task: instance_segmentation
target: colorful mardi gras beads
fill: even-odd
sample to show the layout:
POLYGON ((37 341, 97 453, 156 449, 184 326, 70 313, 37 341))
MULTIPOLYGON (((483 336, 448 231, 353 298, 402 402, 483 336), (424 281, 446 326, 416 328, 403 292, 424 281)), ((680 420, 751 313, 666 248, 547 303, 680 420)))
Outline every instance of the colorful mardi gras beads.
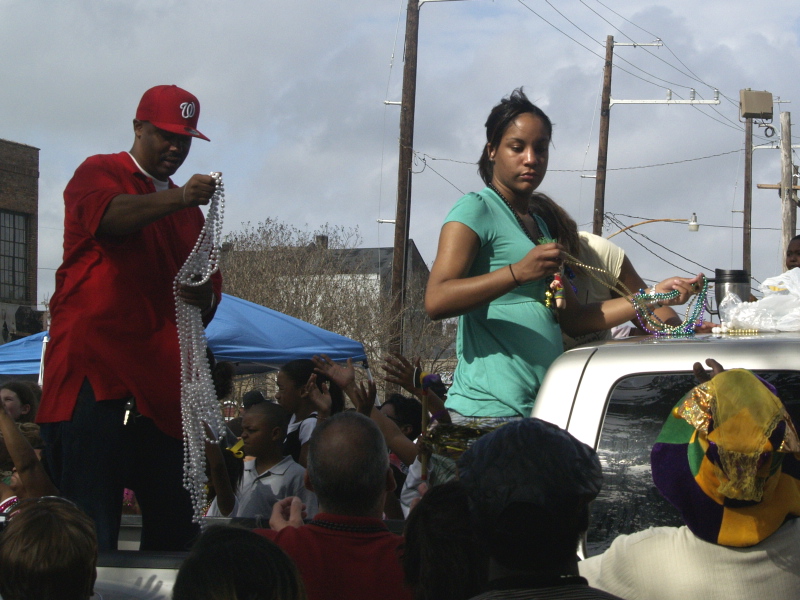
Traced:
MULTIPOLYGON (((563 253, 565 263, 576 265, 582 269, 591 277, 620 296, 628 297, 632 304, 638 321, 644 331, 660 337, 688 337, 694 335, 696 327, 702 325, 704 318, 703 312, 705 305, 708 289, 708 280, 704 276, 700 291, 689 301, 683 322, 678 325, 669 325, 662 321, 654 312, 651 306, 655 305, 660 309, 660 303, 679 297, 679 290, 672 290, 668 292, 646 292, 642 289, 634 295, 621 280, 610 275, 607 270, 585 264, 567 253, 563 253), (602 274, 612 278, 616 283, 611 285, 596 274, 602 274)), ((551 307, 556 295, 548 288, 546 295, 546 306, 551 307)), ((538 240, 539 244, 556 242, 552 239, 543 237, 538 240)))
POLYGON ((656 303, 676 297, 679 293, 676 289, 666 293, 645 293, 641 291, 630 298, 636 312, 638 322, 644 330, 656 336, 673 337, 686 337, 694 335, 695 327, 703 324, 703 310, 708 289, 708 281, 704 276, 701 289, 697 295, 691 299, 686 311, 685 317, 682 323, 678 325, 668 325, 658 318, 650 307, 650 303, 656 303))

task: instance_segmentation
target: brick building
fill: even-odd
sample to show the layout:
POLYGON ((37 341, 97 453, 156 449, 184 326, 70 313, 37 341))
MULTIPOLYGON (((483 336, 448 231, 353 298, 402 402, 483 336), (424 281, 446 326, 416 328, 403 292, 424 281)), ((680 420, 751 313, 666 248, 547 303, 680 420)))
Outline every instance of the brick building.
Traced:
POLYGON ((39 149, 28 145, 0 139, 0 344, 34 333, 42 330, 41 314, 37 309, 38 197, 39 149))

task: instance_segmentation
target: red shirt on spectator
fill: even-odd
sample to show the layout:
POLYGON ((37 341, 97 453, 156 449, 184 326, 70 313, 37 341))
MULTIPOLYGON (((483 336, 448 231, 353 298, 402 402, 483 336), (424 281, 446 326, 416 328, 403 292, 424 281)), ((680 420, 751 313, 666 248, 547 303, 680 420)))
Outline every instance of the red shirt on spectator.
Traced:
POLYGON ((403 580, 404 575, 400 561, 400 548, 404 538, 390 532, 382 520, 368 517, 357 517, 319 513, 312 522, 297 528, 289 526, 278 532, 259 528, 256 532, 276 542, 295 561, 305 585, 309 600, 412 600, 412 593, 403 580))

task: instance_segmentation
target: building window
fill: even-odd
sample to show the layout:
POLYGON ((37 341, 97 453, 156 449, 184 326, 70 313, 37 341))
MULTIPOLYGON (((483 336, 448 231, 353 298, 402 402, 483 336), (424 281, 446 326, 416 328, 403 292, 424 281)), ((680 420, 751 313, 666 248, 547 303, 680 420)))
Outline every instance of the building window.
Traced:
POLYGON ((26 301, 27 295, 27 215, 5 211, 0 211, 0 297, 7 301, 26 301))

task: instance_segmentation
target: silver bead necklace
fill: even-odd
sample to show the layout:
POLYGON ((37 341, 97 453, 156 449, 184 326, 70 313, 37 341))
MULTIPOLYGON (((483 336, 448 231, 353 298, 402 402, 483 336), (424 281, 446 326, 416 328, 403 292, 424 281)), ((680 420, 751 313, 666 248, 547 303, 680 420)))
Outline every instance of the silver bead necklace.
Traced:
POLYGON ((217 270, 221 240, 224 209, 224 190, 221 173, 212 172, 217 187, 211 199, 205 222, 194 247, 176 276, 173 285, 181 363, 181 403, 184 449, 184 466, 183 483, 191 497, 194 514, 193 522, 202 523, 206 501, 206 485, 208 480, 205 469, 205 444, 208 439, 204 424, 217 434, 221 431, 224 424, 220 406, 212 380, 210 367, 206 352, 207 341, 200 307, 189 305, 181 299, 178 292, 181 286, 199 286, 207 282, 217 270))

